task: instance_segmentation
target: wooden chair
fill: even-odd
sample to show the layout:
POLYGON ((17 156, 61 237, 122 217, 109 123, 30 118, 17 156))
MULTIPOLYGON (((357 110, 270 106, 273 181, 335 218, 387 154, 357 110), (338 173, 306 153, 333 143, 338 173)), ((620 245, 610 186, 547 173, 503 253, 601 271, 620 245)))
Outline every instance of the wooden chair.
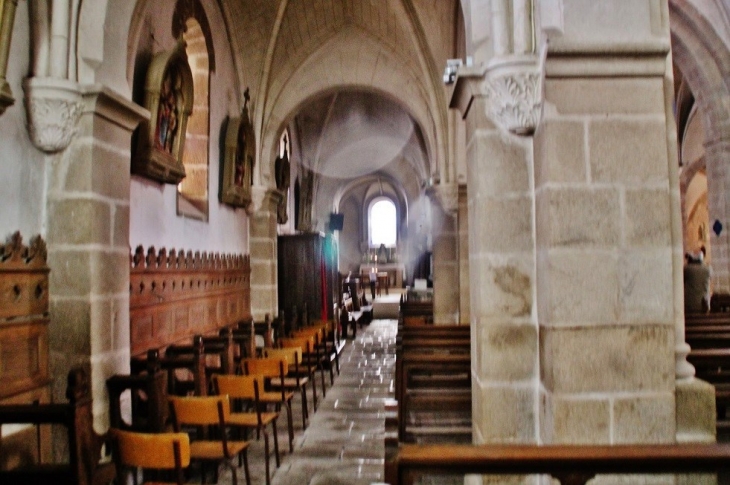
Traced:
MULTIPOLYGON (((198 427, 195 438, 190 441, 191 459, 199 461, 203 464, 215 463, 215 481, 218 482, 218 468, 217 464, 222 463, 228 466, 232 473, 232 483, 237 484, 237 471, 231 460, 237 456, 242 456, 244 465, 247 485, 251 485, 248 463, 247 450, 250 442, 238 440, 229 440, 226 433, 228 417, 230 413, 230 404, 228 396, 208 396, 174 397, 170 398, 171 411, 176 432, 180 432, 185 427, 198 427)), ((201 470, 202 483, 206 483, 206 476, 204 466, 201 470)))
POLYGON ((276 410, 280 411, 282 404, 285 405, 287 412, 287 420, 289 436, 289 444, 290 452, 293 452, 293 442, 294 434, 292 412, 292 404, 293 392, 287 391, 282 387, 279 391, 273 391, 270 385, 271 379, 279 379, 283 381, 285 373, 284 369, 289 366, 285 359, 275 358, 258 358, 244 360, 244 370, 246 375, 257 376, 260 382, 260 402, 264 405, 274 404, 276 410))
POLYGON ((218 375, 214 377, 214 387, 219 395, 228 395, 230 400, 234 402, 234 410, 227 416, 227 425, 246 430, 252 429, 264 435, 266 475, 266 484, 270 485, 270 454, 269 435, 267 429, 267 425, 271 424, 273 434, 276 463, 277 469, 280 465, 280 461, 276 423, 279 412, 262 412, 262 406, 260 400, 259 382, 256 376, 218 375), (242 411, 244 405, 249 406, 252 411, 242 411), (237 408, 236 404, 240 405, 241 411, 237 408))
MULTIPOLYGON (((327 328, 326 324, 319 323, 292 333, 293 338, 303 338, 314 337, 315 352, 314 359, 323 374, 325 366, 329 369, 330 379, 331 386, 334 384, 334 368, 331 364, 330 355, 330 348, 327 341, 327 328)), ((325 392, 323 381, 323 397, 325 392)))
POLYGON ((300 348, 284 348, 282 349, 265 349, 265 357, 279 359, 286 359, 288 366, 288 370, 283 379, 273 378, 270 380, 270 384, 273 389, 279 389, 283 387, 286 391, 300 392, 302 405, 302 411, 303 429, 306 429, 307 423, 309 417, 306 390, 306 386, 309 381, 309 375, 302 364, 302 353, 300 348))
MULTIPOLYGON (((112 445, 114 460, 117 467, 117 477, 124 477, 130 468, 136 473, 137 469, 150 470, 154 473, 155 484, 171 483, 181 485, 185 483, 184 469, 190 465, 190 445, 189 436, 185 433, 142 433, 110 428, 109 432, 112 439, 112 445), (161 471, 169 475, 174 471, 174 480, 166 482, 158 481, 163 478, 169 480, 169 476, 160 475, 161 471)), ((152 482, 145 481, 144 485, 152 482)))
POLYGON ((312 371, 311 376, 314 394, 316 385, 314 378, 314 373, 318 368, 320 371, 322 390, 322 396, 326 398, 326 390, 324 369, 325 365, 319 349, 316 344, 315 337, 311 335, 307 336, 293 337, 285 339, 281 339, 280 343, 282 348, 293 347, 302 348, 303 363, 312 371))

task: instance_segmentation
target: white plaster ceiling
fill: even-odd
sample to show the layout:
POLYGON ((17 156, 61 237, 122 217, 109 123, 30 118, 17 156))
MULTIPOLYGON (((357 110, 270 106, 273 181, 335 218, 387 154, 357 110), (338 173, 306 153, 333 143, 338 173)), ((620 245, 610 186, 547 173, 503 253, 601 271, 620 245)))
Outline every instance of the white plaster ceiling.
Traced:
POLYGON ((427 174, 426 157, 414 120, 400 105, 378 94, 361 91, 344 91, 321 97, 304 106, 294 119, 299 134, 301 155, 303 164, 316 172, 331 178, 350 179, 378 172, 390 173, 395 176, 413 175, 398 173, 394 163, 405 159, 420 174, 427 174))

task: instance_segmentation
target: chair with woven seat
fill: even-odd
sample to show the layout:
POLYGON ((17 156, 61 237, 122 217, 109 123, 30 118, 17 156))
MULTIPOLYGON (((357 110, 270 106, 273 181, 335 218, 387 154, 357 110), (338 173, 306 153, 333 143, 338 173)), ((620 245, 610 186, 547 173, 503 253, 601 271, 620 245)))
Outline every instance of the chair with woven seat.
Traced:
MULTIPOLYGON (((130 470, 136 473, 137 469, 142 469, 146 475, 154 474, 154 480, 162 479, 162 474, 174 474, 174 480, 166 482, 157 481, 153 482, 145 481, 143 485, 161 484, 165 483, 181 485, 185 483, 184 469, 190 465, 190 444, 188 435, 184 433, 146 433, 126 431, 110 427, 109 433, 112 439, 113 455, 117 469, 117 475, 120 479, 120 483, 124 483, 121 478, 130 470)), ((170 480, 169 476, 164 478, 170 480)))
POLYGON ((300 348, 281 348, 277 349, 265 349, 265 356, 271 358, 286 359, 288 367, 283 379, 275 378, 271 378, 269 383, 273 390, 283 388, 288 391, 299 392, 301 396, 302 408, 302 417, 303 429, 306 429, 308 419, 309 419, 306 387, 309 380, 309 374, 302 363, 302 353, 300 348))
MULTIPOLYGON (((197 431, 190 444, 190 454, 192 460, 200 461, 202 465, 215 463, 215 481, 218 482, 218 465, 222 463, 229 467, 232 473, 232 483, 237 485, 237 470, 231 461, 238 456, 242 455, 247 485, 251 485, 247 454, 250 441, 230 440, 227 436, 227 421, 230 414, 230 404, 228 396, 223 396, 202 396, 174 397, 170 398, 172 416, 176 433, 181 431, 183 427, 196 427, 197 431)), ((206 474, 203 466, 201 472, 202 483, 206 483, 206 474)))
POLYGON ((288 363, 285 359, 277 358, 255 358, 244 360, 244 371, 246 375, 256 376, 260 383, 260 389, 262 389, 259 396, 260 403, 266 406, 272 403, 275 407, 276 411, 280 411, 282 404, 286 406, 289 437, 289 444, 290 452, 293 452, 293 444, 294 434, 292 412, 292 404, 293 392, 281 388, 277 391, 273 390, 270 385, 271 379, 279 379, 283 381, 285 373, 284 369, 288 367, 288 363))
POLYGON ((276 463, 277 469, 280 465, 280 461, 276 423, 279 412, 263 412, 260 400, 259 382, 256 376, 222 375, 215 375, 214 380, 214 388, 219 395, 228 395, 232 403, 232 409, 227 418, 227 424, 232 427, 241 428, 245 430, 253 429, 264 435, 266 476, 266 484, 270 485, 270 455, 269 434, 267 430, 267 425, 271 424, 273 434, 276 463), (252 411, 244 411, 243 406, 247 406, 252 411))

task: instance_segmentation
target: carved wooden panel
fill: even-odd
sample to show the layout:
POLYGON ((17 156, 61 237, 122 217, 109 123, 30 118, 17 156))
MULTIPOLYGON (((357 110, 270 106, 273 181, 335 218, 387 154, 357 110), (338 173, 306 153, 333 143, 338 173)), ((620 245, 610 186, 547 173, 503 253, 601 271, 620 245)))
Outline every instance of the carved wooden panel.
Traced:
POLYGON ((48 364, 48 276, 49 270, 46 263, 46 245, 40 237, 32 239, 29 246, 23 246, 21 234, 16 232, 5 243, 0 245, 0 380, 3 384, 0 388, 0 400, 42 388, 50 383, 48 364))
POLYGON ((149 348, 163 348, 173 343, 186 340, 196 334, 211 334, 221 328, 251 317, 250 302, 250 260, 248 256, 179 251, 162 249, 157 252, 153 246, 146 251, 140 245, 130 257, 130 341, 132 355, 145 354, 149 348))

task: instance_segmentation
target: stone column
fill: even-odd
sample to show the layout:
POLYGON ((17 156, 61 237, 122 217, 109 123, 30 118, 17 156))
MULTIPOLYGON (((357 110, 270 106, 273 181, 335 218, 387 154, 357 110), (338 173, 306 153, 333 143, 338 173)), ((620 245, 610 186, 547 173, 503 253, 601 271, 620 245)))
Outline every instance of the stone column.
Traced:
POLYGON ((705 155, 707 171, 708 195, 708 211, 711 216, 709 223, 710 227, 711 264, 713 273, 713 292, 730 292, 730 217, 730 193, 728 189, 730 185, 730 173, 727 168, 727 162, 730 158, 730 144, 725 140, 709 140, 705 145, 705 155), (716 220, 722 224, 722 229, 719 235, 712 229, 716 220))
POLYGON ((253 210, 249 217, 249 231, 251 266, 251 307, 253 318, 262 321, 267 313, 273 316, 278 314, 277 255, 277 209, 282 196, 280 191, 261 186, 252 186, 253 210))
MULTIPOLYGON (((540 330, 540 436, 544 443, 671 443, 677 440, 680 403, 675 397, 675 375, 682 371, 675 353, 680 351, 682 337, 677 330, 682 318, 682 240, 676 153, 676 135, 672 122, 668 13, 666 4, 649 0, 624 2, 621 9, 595 9, 595 1, 571 1, 571 11, 565 13, 565 34, 552 39, 545 64, 544 117, 535 137, 535 181, 537 257, 537 301, 540 330)), ((694 411, 704 417, 711 413, 699 400, 694 411)))
POLYGON ((13 28, 14 24, 15 13, 17 5, 17 0, 5 0, 0 2, 0 115, 10 106, 14 103, 12 92, 6 79, 6 73, 13 28))
POLYGON ((70 367, 78 363, 91 368, 93 410, 97 431, 102 431, 108 426, 108 401, 105 385, 106 378, 117 372, 127 372, 129 367, 129 203, 131 134, 138 123, 150 115, 147 111, 100 84, 77 88, 83 101, 76 135, 68 149, 49 157, 48 181, 47 234, 50 274, 50 312, 53 323, 50 327, 50 358, 54 384, 54 400, 65 402, 66 377, 70 367))
POLYGON ((485 67, 460 69, 450 106, 459 109, 466 121, 467 131, 469 263, 470 306, 472 342, 473 439, 475 443, 538 443, 538 375, 537 359, 538 337, 535 306, 535 269, 534 198, 531 139, 514 135, 495 125, 487 115, 493 112, 494 91, 485 67))
POLYGON ((438 324, 456 324, 460 322, 459 311, 460 296, 459 257, 458 185, 453 184, 446 185, 436 185, 430 188, 428 192, 434 202, 432 214, 433 254, 433 286, 434 322, 438 324))
POLYGON ((459 185, 458 196, 458 243, 459 265, 459 324, 469 324, 471 316, 470 307, 470 289, 469 248, 468 204, 466 185, 459 185))

